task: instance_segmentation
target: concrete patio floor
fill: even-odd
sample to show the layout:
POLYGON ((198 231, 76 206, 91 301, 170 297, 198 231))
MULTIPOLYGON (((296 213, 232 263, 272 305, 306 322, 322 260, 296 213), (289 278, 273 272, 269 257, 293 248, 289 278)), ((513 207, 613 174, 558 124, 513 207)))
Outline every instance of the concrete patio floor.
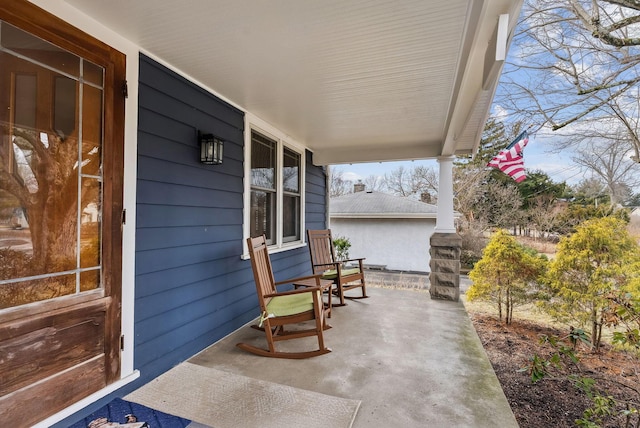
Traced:
MULTIPOLYGON (((193 357, 190 362, 254 378, 344 398, 361 400, 361 405, 353 424, 353 428, 432 427, 518 427, 517 423, 483 348, 462 303, 432 300, 426 290, 415 290, 368 287, 369 299, 349 300, 347 306, 334 308, 329 324, 333 327, 325 332, 325 342, 332 349, 331 353, 305 360, 291 360, 260 357, 241 350, 234 345, 243 341, 266 347, 263 333, 246 326, 193 357)), ((305 346, 310 350, 315 345, 311 338, 280 343, 275 346, 305 346)))

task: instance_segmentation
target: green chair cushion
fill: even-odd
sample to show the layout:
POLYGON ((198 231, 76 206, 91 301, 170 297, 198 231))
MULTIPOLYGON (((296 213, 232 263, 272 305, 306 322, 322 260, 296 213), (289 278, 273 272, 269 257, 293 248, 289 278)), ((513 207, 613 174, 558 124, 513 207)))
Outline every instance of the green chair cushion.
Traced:
MULTIPOLYGON (((360 272, 359 268, 348 268, 346 269, 341 269, 342 277, 347 276, 360 273, 360 272)), ((322 279, 335 279, 337 276, 337 270, 335 269, 325 271, 322 275, 322 279)))
POLYGON ((311 293, 301 293, 299 294, 294 294, 282 296, 277 296, 272 298, 267 305, 267 314, 275 316, 286 316, 301 313, 313 309, 313 297, 311 293))

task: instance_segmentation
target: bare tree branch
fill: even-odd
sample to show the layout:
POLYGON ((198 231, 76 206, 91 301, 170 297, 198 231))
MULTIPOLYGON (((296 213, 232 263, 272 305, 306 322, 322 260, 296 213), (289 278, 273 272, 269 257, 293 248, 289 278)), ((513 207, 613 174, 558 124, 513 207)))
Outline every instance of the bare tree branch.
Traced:
POLYGON ((578 151, 572 160, 600 178, 606 186, 612 205, 618 204, 629 197, 629 189, 640 185, 640 165, 631 161, 627 158, 629 150, 629 145, 624 141, 624 137, 618 140, 604 144, 592 143, 587 147, 578 151))

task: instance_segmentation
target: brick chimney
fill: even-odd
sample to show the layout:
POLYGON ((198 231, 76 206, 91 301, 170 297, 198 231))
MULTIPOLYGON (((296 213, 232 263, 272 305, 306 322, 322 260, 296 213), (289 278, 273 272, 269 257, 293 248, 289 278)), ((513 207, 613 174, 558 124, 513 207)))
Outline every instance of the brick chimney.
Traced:
POLYGON ((358 181, 358 182, 354 184, 354 193, 358 192, 362 192, 365 191, 365 184, 360 181, 358 181))
POLYGON ((427 203, 431 203, 431 194, 427 192, 423 192, 422 194, 421 192, 420 198, 421 202, 427 203))

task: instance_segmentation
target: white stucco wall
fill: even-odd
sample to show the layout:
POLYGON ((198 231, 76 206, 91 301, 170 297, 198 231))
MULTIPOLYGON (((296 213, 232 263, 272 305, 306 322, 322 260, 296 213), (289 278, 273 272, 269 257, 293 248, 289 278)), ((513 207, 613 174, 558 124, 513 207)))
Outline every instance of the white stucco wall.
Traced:
POLYGON ((363 219, 331 218, 330 226, 334 238, 341 236, 347 237, 352 245, 349 251, 350 257, 366 257, 365 264, 372 265, 386 265, 386 269, 404 271, 430 272, 429 266, 430 258, 429 254, 430 238, 434 231, 435 225, 435 219, 363 219))

